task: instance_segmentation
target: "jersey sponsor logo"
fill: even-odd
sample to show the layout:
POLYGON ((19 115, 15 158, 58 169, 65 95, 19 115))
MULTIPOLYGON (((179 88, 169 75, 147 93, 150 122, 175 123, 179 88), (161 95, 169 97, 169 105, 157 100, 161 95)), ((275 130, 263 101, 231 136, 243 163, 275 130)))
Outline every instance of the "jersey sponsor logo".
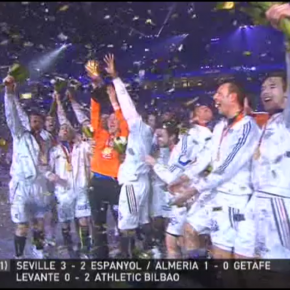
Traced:
POLYGON ((113 148, 109 147, 106 147, 102 152, 102 157, 105 159, 110 159, 112 158, 113 148))

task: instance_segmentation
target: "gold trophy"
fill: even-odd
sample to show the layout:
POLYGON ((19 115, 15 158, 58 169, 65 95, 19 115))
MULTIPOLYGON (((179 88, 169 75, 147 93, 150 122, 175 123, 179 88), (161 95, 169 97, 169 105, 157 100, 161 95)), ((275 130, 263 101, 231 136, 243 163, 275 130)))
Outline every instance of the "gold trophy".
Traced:
MULTIPOLYGON (((15 63, 9 68, 8 75, 13 77, 16 83, 22 83, 26 81, 29 77, 29 73, 27 69, 23 66, 17 63, 15 63)), ((5 86, 5 84, 1 84, 0 87, 2 90, 5 86)))
POLYGON ((63 89, 67 86, 67 82, 68 83, 66 79, 59 77, 55 77, 54 81, 53 79, 52 81, 53 87, 54 85, 54 90, 58 93, 60 93, 62 89, 63 89))
POLYGON ((85 68, 86 69, 88 76, 92 79, 93 87, 92 96, 91 96, 94 100, 103 104, 106 104, 109 100, 108 93, 107 95, 106 87, 103 81, 101 74, 101 70, 100 63, 94 60, 90 60, 86 63, 85 68))
POLYGON ((5 139, 1 138, 0 139, 0 147, 5 147, 7 143, 5 139))
POLYGON ((98 62, 94 60, 90 60, 86 63, 85 68, 89 77, 93 80, 99 79, 100 77, 100 67, 99 62, 98 62))

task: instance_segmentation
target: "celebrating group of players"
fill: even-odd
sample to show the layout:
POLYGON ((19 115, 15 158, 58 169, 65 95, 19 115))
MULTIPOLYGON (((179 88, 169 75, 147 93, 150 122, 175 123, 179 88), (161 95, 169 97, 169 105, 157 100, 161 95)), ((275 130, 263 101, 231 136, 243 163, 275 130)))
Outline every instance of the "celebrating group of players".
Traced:
MULTIPOLYGON (((6 121, 13 138, 13 158, 10 172, 11 178, 9 186, 12 219, 16 226, 15 235, 15 259, 23 258, 26 239, 31 221, 35 258, 45 258, 44 221, 51 220, 51 236, 57 222, 61 224, 64 245, 73 252, 73 242, 70 223, 75 222, 80 242, 78 257, 104 259, 109 257, 107 234, 107 208, 111 209, 119 234, 119 258, 132 258, 138 256, 136 240, 143 238, 143 253, 155 258, 176 258, 205 257, 207 252, 200 249, 209 247, 213 258, 290 258, 290 178, 286 175, 290 164, 290 100, 287 96, 286 81, 280 76, 271 76, 264 80, 261 90, 261 100, 265 108, 267 120, 261 125, 245 105, 247 101, 242 89, 234 82, 226 82, 219 86, 213 98, 220 115, 224 117, 217 124, 212 132, 208 125, 212 120, 213 114, 208 106, 196 107, 191 117, 192 128, 181 133, 177 119, 164 120, 159 124, 152 115, 146 117, 139 114, 121 79, 117 75, 113 56, 109 55, 104 58, 107 73, 112 77, 112 85, 105 86, 96 70, 96 62, 89 62, 85 67, 92 81, 91 114, 89 119, 69 91, 68 95, 78 121, 85 132, 90 128, 92 136, 82 135, 74 130, 64 111, 59 93, 54 91, 59 127, 59 132, 55 128, 56 119, 52 116, 42 117, 38 112, 32 111, 29 116, 24 111, 16 95, 16 85, 13 77, 8 76, 4 81, 6 87, 5 100, 6 121), (101 114, 101 101, 105 92, 115 113, 107 116, 101 114), (121 140, 126 140, 126 149, 123 153, 115 146, 121 140), (205 244, 204 233, 210 238, 210 242, 205 244), (166 254, 162 250, 163 242, 166 246, 166 254)), ((290 16, 290 4, 274 5, 267 13, 268 18, 275 27, 282 18, 290 16)), ((290 59, 287 51, 287 77, 290 75, 290 59)))

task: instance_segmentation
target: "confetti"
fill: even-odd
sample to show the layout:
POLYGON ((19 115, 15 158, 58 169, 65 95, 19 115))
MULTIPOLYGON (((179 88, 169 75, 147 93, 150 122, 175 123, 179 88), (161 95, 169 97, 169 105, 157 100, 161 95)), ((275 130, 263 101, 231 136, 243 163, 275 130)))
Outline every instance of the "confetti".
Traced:
POLYGON ((58 11, 61 12, 67 11, 69 9, 69 5, 63 5, 65 6, 61 6, 58 11))
POLYGON ((248 51, 244 51, 243 54, 245 56, 249 56, 253 53, 249 51, 248 51))
POLYGON ((145 22, 145 24, 155 25, 152 20, 153 19, 147 19, 145 22))

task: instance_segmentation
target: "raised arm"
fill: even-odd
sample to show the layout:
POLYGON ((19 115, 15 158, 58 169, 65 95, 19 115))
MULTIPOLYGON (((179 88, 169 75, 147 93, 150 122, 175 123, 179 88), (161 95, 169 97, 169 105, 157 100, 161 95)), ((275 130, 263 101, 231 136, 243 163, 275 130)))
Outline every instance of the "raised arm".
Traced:
POLYGON ((5 114, 7 125, 9 128, 13 137, 20 137, 24 133, 25 129, 19 117, 15 102, 16 97, 15 94, 15 86, 13 78, 9 77, 7 77, 4 81, 6 84, 4 100, 5 114))
POLYGON ((55 91, 53 96, 56 101, 57 105, 57 114, 60 127, 61 126, 66 124, 71 126, 71 124, 69 120, 68 120, 62 104, 61 102, 59 93, 55 91))
POLYGON ((29 117, 28 116, 24 110, 17 96, 15 94, 14 100, 18 114, 20 120, 23 126, 26 130, 30 131, 31 129, 29 121, 29 117))
POLYGON ((116 92, 113 86, 108 86, 107 88, 107 92, 112 106, 115 112, 115 115, 117 119, 119 122, 120 136, 124 137, 128 137, 129 133, 128 125, 122 113, 122 111, 118 103, 117 99, 116 92))
POLYGON ((75 99, 72 92, 68 90, 67 89, 67 93, 66 93, 70 101, 74 112, 76 116, 78 122, 82 125, 86 122, 89 122, 89 118, 88 117, 85 113, 81 106, 75 99))
POLYGON ((105 61, 107 65, 106 70, 110 75, 112 77, 116 92, 118 101, 125 119, 127 122, 129 127, 130 127, 137 122, 141 120, 142 120, 141 116, 139 115, 136 109, 135 105, 128 92, 126 88, 124 83, 122 81, 118 76, 116 70, 115 71, 114 57, 113 55, 109 55, 105 57, 104 61, 105 61))

